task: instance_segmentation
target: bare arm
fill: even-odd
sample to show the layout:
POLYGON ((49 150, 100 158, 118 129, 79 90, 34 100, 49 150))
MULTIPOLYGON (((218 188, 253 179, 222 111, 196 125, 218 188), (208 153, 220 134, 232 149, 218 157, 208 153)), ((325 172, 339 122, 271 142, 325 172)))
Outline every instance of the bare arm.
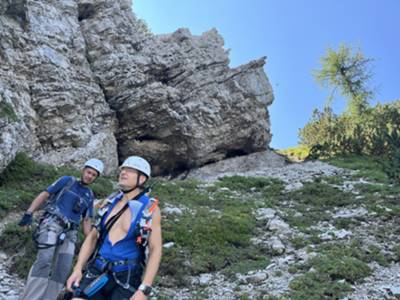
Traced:
POLYGON ((89 234, 85 239, 80 250, 77 262, 72 273, 68 279, 67 282, 66 286, 68 290, 72 291, 72 284, 74 283, 78 286, 82 277, 82 270, 95 249, 96 244, 98 237, 98 232, 94 227, 89 234))
POLYGON ((39 209, 42 205, 48 198, 50 194, 46 191, 43 191, 33 200, 30 206, 27 211, 28 212, 32 213, 39 209))
POLYGON ((98 233, 97 229, 93 228, 91 232, 89 234, 85 239, 80 250, 77 262, 74 268, 74 269, 78 269, 82 270, 83 268, 86 264, 91 255, 95 249, 96 244, 98 237, 98 233))
POLYGON ((161 216, 159 208, 157 207, 154 213, 152 223, 152 230, 149 239, 149 255, 147 264, 145 272, 142 283, 148 285, 152 285, 153 282, 158 270, 161 259, 162 253, 162 246, 161 223, 161 216))
POLYGON ((92 229, 91 219, 89 218, 84 218, 82 222, 82 227, 85 238, 89 235, 92 229))
MULTIPOLYGON (((152 223, 152 231, 149 238, 149 256, 145 272, 142 283, 151 286, 157 273, 161 259, 162 253, 162 246, 161 223, 161 216, 159 208, 157 207, 154 213, 152 223)), ((138 300, 147 299, 147 295, 146 297, 141 290, 137 290, 134 295, 129 300, 138 300)))

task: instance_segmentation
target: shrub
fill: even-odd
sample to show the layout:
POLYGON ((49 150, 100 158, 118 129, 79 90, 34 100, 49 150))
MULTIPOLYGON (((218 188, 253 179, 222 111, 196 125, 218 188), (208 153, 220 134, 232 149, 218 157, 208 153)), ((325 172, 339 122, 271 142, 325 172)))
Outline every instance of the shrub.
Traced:
POLYGON ((299 132, 301 144, 310 147, 310 158, 331 157, 339 155, 354 154, 359 154, 377 156, 385 155, 396 156, 391 154, 395 153, 400 148, 400 100, 395 102, 383 105, 379 104, 374 107, 369 107, 364 110, 361 115, 355 118, 350 114, 346 113, 339 115, 334 114, 331 108, 327 107, 321 112, 317 110, 314 111, 311 120, 299 132))
POLYGON ((348 283, 344 282, 335 281, 331 281, 327 275, 314 272, 308 272, 304 274, 297 277, 290 282, 289 286, 291 290, 289 293, 289 299, 296 300, 303 300, 338 299, 342 298, 345 294, 347 292, 351 291, 351 287, 348 283))

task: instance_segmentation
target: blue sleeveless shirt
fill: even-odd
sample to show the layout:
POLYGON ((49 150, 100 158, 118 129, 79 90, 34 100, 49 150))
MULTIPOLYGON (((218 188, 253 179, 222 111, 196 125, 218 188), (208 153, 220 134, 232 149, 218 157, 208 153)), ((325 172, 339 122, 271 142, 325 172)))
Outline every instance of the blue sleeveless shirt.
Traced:
MULTIPOLYGON (((140 245, 137 245, 136 240, 139 233, 137 225, 141 218, 144 209, 148 204, 151 200, 146 195, 142 195, 139 199, 135 200, 131 200, 128 202, 131 215, 131 224, 129 230, 127 234, 123 239, 118 241, 113 245, 112 244, 109 238, 109 234, 107 234, 99 251, 99 255, 107 260, 112 262, 124 260, 134 260, 136 259, 141 260, 143 255, 143 251, 140 245)), ((122 199, 123 193, 119 193, 118 195, 114 197, 113 201, 101 223, 101 227, 104 228, 105 224, 104 224, 108 217, 111 211, 120 200, 122 199)))

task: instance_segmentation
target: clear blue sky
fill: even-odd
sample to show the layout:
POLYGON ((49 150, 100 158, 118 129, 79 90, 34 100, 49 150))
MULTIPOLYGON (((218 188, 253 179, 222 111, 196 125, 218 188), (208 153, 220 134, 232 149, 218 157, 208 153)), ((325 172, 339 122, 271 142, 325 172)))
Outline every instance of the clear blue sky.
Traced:
MULTIPOLYGON (((374 58, 374 79, 370 86, 377 88, 376 100, 380 102, 389 102, 400 98, 400 0, 228 0, 133 0, 133 9, 138 17, 145 20, 154 34, 171 33, 181 27, 189 28, 192 34, 199 35, 203 32, 215 27, 224 38, 225 48, 230 49, 231 68, 267 55, 265 71, 272 85, 276 99, 269 108, 273 138, 270 146, 279 149, 297 145, 298 139, 298 129, 303 127, 309 119, 314 108, 322 108, 329 93, 317 84, 312 75, 312 70, 320 68, 319 59, 325 54, 327 47, 337 48, 340 43, 344 43, 361 48, 365 56, 374 58)), ((346 102, 338 96, 334 103, 335 112, 341 112, 346 102)))

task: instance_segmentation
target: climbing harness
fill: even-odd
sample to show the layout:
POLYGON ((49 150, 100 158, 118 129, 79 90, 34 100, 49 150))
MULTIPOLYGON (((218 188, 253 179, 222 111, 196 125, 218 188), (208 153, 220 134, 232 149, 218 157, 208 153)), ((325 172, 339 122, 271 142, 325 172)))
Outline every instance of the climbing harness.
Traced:
MULTIPOLYGON (((108 216, 107 212, 111 209, 111 206, 118 197, 122 198, 123 192, 111 194, 106 200, 104 205, 99 208, 98 214, 99 218, 96 223, 96 226, 99 231, 99 236, 94 253, 88 263, 96 268, 102 274, 98 275, 91 274, 89 268, 87 268, 85 277, 94 279, 82 292, 89 297, 95 293, 107 283, 111 276, 117 284, 123 288, 132 292, 136 291, 130 284, 132 272, 135 268, 144 263, 142 254, 140 259, 114 261, 110 261, 98 255, 101 247, 108 233, 117 220, 129 206, 129 201, 125 205, 121 210, 112 217, 103 225, 104 219, 108 216), (127 271, 126 281, 122 282, 117 276, 118 272, 127 271)), ((140 216, 136 224, 136 231, 138 234, 135 241, 143 253, 145 248, 148 244, 149 236, 151 232, 152 218, 154 212, 158 204, 158 198, 150 198, 148 202, 140 211, 140 216)), ((148 195, 155 184, 145 189, 133 199, 130 201, 140 199, 144 194, 148 195)))
POLYGON ((44 209, 44 213, 40 219, 39 223, 36 227, 32 234, 33 241, 36 245, 37 249, 45 249, 57 246, 62 244, 66 238, 68 231, 76 230, 80 225, 70 221, 67 217, 62 214, 57 205, 60 199, 65 192, 71 189, 74 184, 77 180, 75 177, 71 177, 61 190, 50 197, 44 209), (45 226, 45 222, 49 227, 53 223, 55 223, 62 227, 62 229, 59 233, 56 239, 53 243, 40 242, 40 235, 44 233, 40 230, 45 226))

